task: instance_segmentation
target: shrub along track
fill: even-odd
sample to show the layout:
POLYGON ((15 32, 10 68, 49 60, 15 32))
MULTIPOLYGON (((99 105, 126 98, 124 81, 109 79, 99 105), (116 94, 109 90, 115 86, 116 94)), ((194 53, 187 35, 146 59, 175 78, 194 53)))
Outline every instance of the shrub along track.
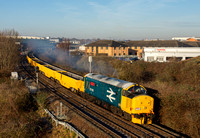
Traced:
POLYGON ((59 97, 63 103, 64 104, 70 108, 75 112, 90 122, 95 126, 112 137, 180 137, 180 135, 175 133, 156 125, 140 125, 134 124, 125 120, 98 106, 80 97, 74 93, 68 90, 60 85, 49 79, 45 76, 41 74, 39 76, 39 82, 43 85, 48 88, 49 92, 50 91, 59 97))

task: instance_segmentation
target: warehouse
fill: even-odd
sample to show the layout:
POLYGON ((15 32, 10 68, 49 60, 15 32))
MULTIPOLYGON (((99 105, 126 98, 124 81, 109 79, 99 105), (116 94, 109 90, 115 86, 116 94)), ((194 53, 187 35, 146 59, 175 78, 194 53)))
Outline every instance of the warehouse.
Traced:
POLYGON ((145 61, 151 62, 154 61, 161 62, 165 62, 169 61, 173 59, 175 59, 179 61, 181 60, 185 60, 190 58, 200 56, 200 47, 167 47, 157 47, 151 48, 145 47, 143 53, 144 62, 145 61))

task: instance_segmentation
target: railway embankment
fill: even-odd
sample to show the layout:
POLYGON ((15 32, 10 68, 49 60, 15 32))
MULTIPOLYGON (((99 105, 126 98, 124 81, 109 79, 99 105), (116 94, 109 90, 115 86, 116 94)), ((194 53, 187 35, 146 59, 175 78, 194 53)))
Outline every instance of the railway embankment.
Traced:
MULTIPOLYGON (((186 134, 186 136, 196 137, 200 137, 200 116, 199 118, 200 111, 198 110, 200 107, 200 57, 193 58, 189 60, 182 62, 178 62, 158 63, 154 62, 150 63, 142 61, 136 61, 131 64, 115 59, 103 57, 94 57, 92 65, 93 72, 104 74, 124 80, 139 83, 148 88, 148 93, 155 98, 155 102, 154 109, 156 116, 154 119, 154 123, 162 125, 177 131, 181 133, 186 134)), ((66 70, 71 64, 71 69, 74 70, 79 71, 79 69, 83 72, 87 72, 89 65, 87 57, 80 57, 79 59, 75 59, 71 56, 69 57, 65 56, 63 57, 71 59, 69 63, 68 60, 61 60, 62 58, 56 56, 56 54, 52 57, 53 54, 49 53, 47 56, 43 53, 44 60, 52 63, 55 65, 65 68, 67 65, 66 70), (81 68, 77 68, 79 65, 81 68)))

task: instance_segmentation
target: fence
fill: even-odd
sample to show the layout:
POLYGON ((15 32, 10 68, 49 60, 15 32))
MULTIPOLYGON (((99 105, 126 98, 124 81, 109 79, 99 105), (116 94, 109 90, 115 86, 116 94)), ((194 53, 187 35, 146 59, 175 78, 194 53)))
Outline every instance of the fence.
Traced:
POLYGON ((77 130, 69 124, 67 122, 59 121, 56 117, 56 116, 51 113, 51 112, 46 109, 44 109, 47 114, 56 122, 56 126, 59 124, 64 126, 65 127, 71 131, 69 132, 73 131, 76 135, 76 136, 81 138, 85 138, 85 136, 84 136, 77 130))

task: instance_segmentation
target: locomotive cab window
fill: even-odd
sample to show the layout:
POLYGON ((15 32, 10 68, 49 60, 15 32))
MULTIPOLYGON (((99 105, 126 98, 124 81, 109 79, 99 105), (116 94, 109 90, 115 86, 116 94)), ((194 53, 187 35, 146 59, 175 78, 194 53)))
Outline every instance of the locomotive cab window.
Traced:
POLYGON ((146 94, 146 90, 143 88, 139 86, 135 86, 128 89, 129 90, 124 90, 123 92, 123 96, 130 97, 128 98, 133 98, 135 96, 142 94, 146 94))

